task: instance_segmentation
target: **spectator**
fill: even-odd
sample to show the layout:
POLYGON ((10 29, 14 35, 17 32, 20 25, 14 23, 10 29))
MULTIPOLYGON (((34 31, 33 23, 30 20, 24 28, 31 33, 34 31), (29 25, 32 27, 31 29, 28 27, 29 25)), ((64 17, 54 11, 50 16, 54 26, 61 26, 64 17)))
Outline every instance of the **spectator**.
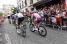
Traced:
POLYGON ((44 15, 43 10, 39 10, 39 12, 38 12, 41 17, 45 16, 44 15))

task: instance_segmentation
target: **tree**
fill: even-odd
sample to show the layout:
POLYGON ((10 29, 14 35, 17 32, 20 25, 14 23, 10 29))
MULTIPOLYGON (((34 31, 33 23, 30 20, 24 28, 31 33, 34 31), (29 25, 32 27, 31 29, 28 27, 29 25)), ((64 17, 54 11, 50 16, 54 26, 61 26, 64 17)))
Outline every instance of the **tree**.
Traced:
POLYGON ((3 16, 3 14, 4 13, 0 12, 0 16, 3 16))
POLYGON ((17 8, 15 7, 12 8, 12 12, 14 15, 17 11, 17 8))

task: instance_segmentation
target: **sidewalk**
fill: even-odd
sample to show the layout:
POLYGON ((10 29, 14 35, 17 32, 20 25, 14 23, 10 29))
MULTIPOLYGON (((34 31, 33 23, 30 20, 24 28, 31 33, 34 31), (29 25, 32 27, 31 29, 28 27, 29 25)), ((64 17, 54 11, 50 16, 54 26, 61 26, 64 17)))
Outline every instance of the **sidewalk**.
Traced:
MULTIPOLYGON (((49 25, 51 24, 47 25, 46 23, 46 26, 52 28, 59 29, 60 26, 54 25, 49 25)), ((60 31, 62 29, 63 30, 67 30, 67 26, 61 26, 60 31)))

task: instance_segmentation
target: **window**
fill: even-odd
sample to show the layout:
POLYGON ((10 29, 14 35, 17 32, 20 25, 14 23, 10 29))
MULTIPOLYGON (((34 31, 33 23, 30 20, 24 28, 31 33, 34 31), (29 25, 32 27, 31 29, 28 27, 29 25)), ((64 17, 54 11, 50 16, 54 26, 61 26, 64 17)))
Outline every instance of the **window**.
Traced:
POLYGON ((25 6, 27 6, 27 1, 25 0, 25 6))
POLYGON ((21 2, 20 4, 20 10, 21 8, 21 2))
POLYGON ((33 4, 33 0, 30 0, 30 4, 33 4))
POLYGON ((22 0, 22 9, 24 7, 23 2, 22 0))

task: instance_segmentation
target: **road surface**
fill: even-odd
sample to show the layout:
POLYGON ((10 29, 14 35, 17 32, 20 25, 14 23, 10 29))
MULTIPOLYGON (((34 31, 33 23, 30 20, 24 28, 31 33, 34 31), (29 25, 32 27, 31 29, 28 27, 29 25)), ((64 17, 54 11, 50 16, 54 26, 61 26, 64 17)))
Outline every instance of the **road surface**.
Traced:
MULTIPOLYGON (((29 23, 27 23, 27 30, 26 31, 27 31, 27 35, 26 38, 23 38, 22 36, 20 36, 16 32, 15 26, 13 24, 9 24, 7 19, 5 21, 3 25, 0 29, 2 34, 3 34, 1 35, 3 39, 2 44, 67 44, 67 31, 63 31, 61 30, 61 31, 57 31, 57 29, 53 29, 48 27, 46 27, 47 30, 47 36, 46 37, 42 37, 36 33, 34 33, 30 31, 28 26, 29 26, 29 23), (3 35, 3 36, 2 35, 3 35)), ((0 38, 0 41, 1 41, 1 38, 0 38)))

